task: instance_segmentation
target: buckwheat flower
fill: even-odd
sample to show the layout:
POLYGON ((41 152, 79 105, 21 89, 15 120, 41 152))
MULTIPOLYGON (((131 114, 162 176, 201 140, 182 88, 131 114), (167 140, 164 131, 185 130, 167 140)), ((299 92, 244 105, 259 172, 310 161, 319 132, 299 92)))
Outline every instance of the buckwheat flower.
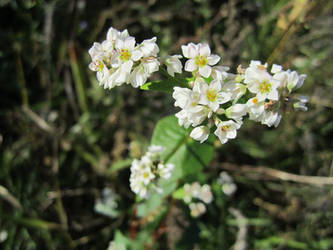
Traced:
POLYGON ((213 197, 210 186, 206 184, 204 184, 201 188, 201 193, 200 191, 199 199, 201 199, 204 203, 208 204, 212 202, 213 201, 213 197))
POLYGON ((230 74, 227 72, 230 68, 226 66, 216 66, 212 67, 211 77, 212 76, 214 80, 223 81, 228 78, 230 74))
POLYGON ((280 113, 276 111, 267 111, 269 112, 265 112, 262 118, 261 123, 262 124, 267 125, 269 127, 273 126, 276 127, 278 126, 280 122, 282 117, 280 113))
POLYGON ((227 172, 223 171, 222 171, 219 176, 219 177, 217 181, 221 186, 222 191, 227 195, 229 196, 233 194, 237 189, 237 187, 235 183, 234 184, 233 179, 227 172))
POLYGON ((297 75, 299 74, 295 71, 290 71, 292 72, 288 72, 287 89, 291 92, 301 87, 303 84, 307 76, 305 74, 297 75))
POLYGON ((158 172, 161 178, 168 179, 170 178, 173 170, 175 166, 173 166, 175 165, 170 163, 164 164, 160 164, 162 163, 158 164, 158 172))
POLYGON ((112 27, 111 26, 107 32, 107 37, 106 35, 107 40, 113 43, 118 39, 122 39, 123 40, 130 36, 129 35, 128 31, 126 28, 125 30, 121 32, 116 29, 112 27))
POLYGON ((199 183, 200 182, 195 182, 191 184, 191 189, 192 197, 197 198, 201 197, 200 196, 201 191, 201 187, 199 183))
POLYGON ((249 119, 252 120, 256 121, 260 121, 262 117, 265 112, 265 102, 263 101, 258 101, 260 100, 256 97, 252 97, 254 98, 249 99, 246 104, 248 115, 249 113, 249 119))
POLYGON ((280 84, 279 80, 273 78, 267 71, 267 66, 259 64, 258 63, 260 62, 256 61, 251 61, 251 62, 250 66, 246 69, 244 78, 244 82, 247 83, 247 86, 250 92, 257 94, 257 98, 260 100, 270 99, 271 100, 278 100, 279 98, 279 93, 277 88, 278 88, 280 84))
POLYGON ((211 66, 217 64, 220 59, 220 57, 216 55, 211 55, 211 52, 208 44, 204 44, 198 43, 200 44, 189 43, 188 45, 184 45, 182 46, 182 50, 184 57, 190 59, 186 61, 185 66, 185 70, 191 72, 193 72, 198 71, 201 76, 206 77, 206 78, 210 76, 212 70, 211 66))
POLYGON ((185 127, 183 128, 188 128, 190 127, 192 123, 189 118, 188 113, 186 110, 182 110, 178 112, 174 115, 177 117, 178 121, 178 123, 179 125, 185 127))
POLYGON ((236 120, 242 120, 242 117, 246 115, 247 113, 247 108, 246 104, 235 104, 226 109, 225 114, 227 117, 236 120))
POLYGON ((214 133, 219 139, 223 145, 225 143, 230 139, 232 139, 236 138, 237 134, 237 130, 242 126, 240 124, 235 122, 231 120, 227 121, 222 121, 217 124, 217 128, 214 133))
POLYGON ((149 167, 145 168, 142 172, 141 178, 144 184, 147 185, 149 184, 151 180, 155 178, 155 175, 154 175, 149 167))
POLYGON ((96 59, 97 58, 101 60, 102 58, 103 60, 104 54, 104 50, 101 44, 97 42, 94 42, 92 47, 88 50, 89 55, 90 55, 92 60, 96 59))
POLYGON ((208 139, 210 133, 210 129, 206 126, 198 126, 191 131, 190 136, 192 138, 198 141, 200 141, 200 143, 202 143, 208 139))
POLYGON ((217 80, 213 80, 209 85, 207 84, 201 84, 200 87, 200 93, 201 93, 200 97, 200 101, 199 103, 203 105, 206 105, 215 113, 220 106, 220 104, 223 104, 227 102, 231 99, 231 97, 230 93, 224 92, 221 91, 222 85, 221 87, 221 82, 217 80))
POLYGON ((233 103, 237 103, 238 100, 245 94, 247 90, 247 86, 241 83, 235 82, 234 77, 233 78, 233 79, 226 82, 222 85, 222 91, 227 92, 231 95, 230 96, 231 100, 233 100, 233 103))
POLYGON ((131 70, 133 63, 134 62, 139 60, 143 55, 142 51, 136 48, 135 47, 135 38, 130 36, 124 39, 120 39, 118 38, 115 42, 115 48, 117 52, 117 56, 113 58, 112 62, 111 60, 111 65, 113 68, 117 68, 121 66, 122 64, 126 64, 126 67, 129 68, 129 72, 131 70))
POLYGON ((190 212, 192 217, 198 217, 206 212, 206 206, 201 202, 197 202, 195 203, 191 203, 189 204, 190 212))
POLYGON ((165 61, 166 67, 167 65, 167 70, 168 74, 174 77, 175 73, 182 73, 182 69, 183 67, 181 61, 179 59, 183 57, 180 55, 174 55, 172 56, 167 56, 166 60, 165 61))
POLYGON ((138 47, 141 51, 142 52, 142 56, 143 58, 152 57, 156 57, 159 52, 159 48, 157 44, 156 43, 157 38, 156 37, 152 37, 154 38, 144 40, 138 47))
POLYGON ((174 87, 172 96, 175 100, 174 106, 177 107, 179 107, 183 109, 186 107, 188 102, 190 102, 190 98, 192 93, 192 90, 187 88, 175 87, 174 87))

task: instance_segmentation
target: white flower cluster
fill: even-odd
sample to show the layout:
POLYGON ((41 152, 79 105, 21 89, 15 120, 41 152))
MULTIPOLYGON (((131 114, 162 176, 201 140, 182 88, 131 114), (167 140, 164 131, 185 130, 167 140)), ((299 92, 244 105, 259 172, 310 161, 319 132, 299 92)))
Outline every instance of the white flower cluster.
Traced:
POLYGON ((136 44, 135 38, 129 35, 127 29, 121 32, 111 27, 107 33, 106 39, 101 43, 95 42, 89 51, 92 61, 89 66, 89 68, 97 73, 97 78, 100 84, 109 89, 126 83, 131 85, 136 88, 141 86, 146 82, 148 77, 154 72, 158 71, 160 63, 157 58, 159 48, 156 43, 156 36, 148 40, 144 40, 141 44, 136 44))
POLYGON ((220 174, 218 179, 217 180, 218 184, 222 185, 221 186, 222 191, 227 195, 230 196, 233 194, 234 194, 237 189, 237 187, 233 180, 233 179, 227 172, 223 171, 220 174))
POLYGON ((183 199, 189 206, 191 212, 191 216, 196 217, 200 216, 201 215, 206 212, 206 208, 205 204, 209 204, 213 201, 213 197, 210 186, 206 184, 205 183, 202 187, 198 182, 195 182, 191 184, 185 184, 184 187, 185 194, 183 199))
POLYGON ((131 167, 130 186, 131 190, 142 198, 148 198, 152 190, 159 192, 163 191, 158 185, 157 183, 159 179, 170 179, 171 175, 174 168, 174 165, 170 163, 164 164, 161 160, 161 155, 164 151, 164 147, 155 145, 151 145, 145 155, 139 160, 135 159, 132 163, 131 167))
MULTIPOLYGON (((300 75, 295 71, 284 71, 281 66, 274 64, 269 74, 266 64, 262 65, 260 61, 251 61, 249 67, 245 70, 240 67, 237 74, 232 74, 227 72, 229 68, 221 66, 214 66, 221 58, 216 55, 211 55, 210 47, 206 44, 190 44, 181 46, 184 57, 188 59, 185 64, 185 70, 193 73, 193 80, 190 88, 174 87, 173 97, 175 101, 174 105, 182 109, 176 114, 179 124, 187 128, 191 126, 194 127, 190 135, 194 139, 203 142, 208 139, 211 129, 215 125, 215 129, 214 134, 218 137, 222 144, 226 143, 230 139, 236 138, 238 129, 242 126, 244 117, 248 115, 249 119, 259 122, 268 126, 278 126, 281 119, 279 109, 284 95, 302 86, 307 75, 300 75)), ((294 108, 298 110, 307 110, 306 105, 308 100, 302 96, 294 99, 294 108)))

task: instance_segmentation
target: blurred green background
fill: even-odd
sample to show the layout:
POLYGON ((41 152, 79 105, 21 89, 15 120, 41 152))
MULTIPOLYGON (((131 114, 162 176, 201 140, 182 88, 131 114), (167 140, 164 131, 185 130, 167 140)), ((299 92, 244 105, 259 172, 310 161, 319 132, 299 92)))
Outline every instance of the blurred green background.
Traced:
POLYGON ((17 249, 106 249, 118 229, 122 236, 137 242, 137 249, 232 249, 238 250, 247 249, 333 249, 333 185, 323 185, 324 181, 333 182, 330 178, 314 179, 315 184, 281 180, 281 173, 266 173, 267 167, 303 176, 333 177, 333 0, 255 0, 251 1, 231 0, 182 0, 172 1, 152 0, 146 1, 134 0, 72 0, 0 0, 0 86, 0 248, 8 250, 17 249), (235 71, 239 64, 246 66, 253 59, 277 63, 308 75, 304 85, 298 92, 310 96, 309 112, 295 112, 286 108, 280 126, 274 130, 248 120, 240 131, 237 139, 217 147, 212 165, 203 173, 213 182, 223 168, 234 177, 238 189, 234 197, 226 197, 216 186, 214 190, 215 203, 210 206, 207 213, 198 219, 191 218, 187 209, 182 203, 175 203, 166 218, 146 218, 139 220, 135 217, 135 197, 128 187, 129 165, 133 157, 140 157, 147 147, 156 122, 164 116, 175 113, 172 97, 165 93, 146 92, 126 86, 108 90, 98 86, 95 74, 88 69, 89 59, 88 50, 94 41, 102 42, 110 25, 120 30, 127 28, 138 42, 156 36, 161 55, 180 53, 180 45, 192 42, 209 42, 213 52, 222 56, 222 63, 235 71), (106 194, 111 189, 113 195, 106 194))

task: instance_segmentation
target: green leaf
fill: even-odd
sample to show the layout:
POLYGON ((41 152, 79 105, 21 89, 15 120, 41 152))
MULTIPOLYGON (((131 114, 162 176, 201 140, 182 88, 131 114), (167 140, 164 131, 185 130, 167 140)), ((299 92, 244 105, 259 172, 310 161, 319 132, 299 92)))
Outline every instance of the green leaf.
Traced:
POLYGON ((108 174, 112 174, 118 171, 128 167, 130 166, 133 160, 132 158, 125 158, 127 159, 120 160, 111 165, 111 166, 107 171, 108 174))
POLYGON ((159 121, 156 126, 153 135, 151 145, 160 145, 166 148, 161 158, 166 162, 171 163, 175 165, 171 178, 167 180, 161 180, 159 183, 163 190, 163 194, 153 194, 148 201, 139 205, 138 214, 140 216, 145 216, 159 207, 162 203, 164 198, 173 192, 177 188, 178 184, 181 179, 186 182, 194 181, 203 177, 202 171, 205 166, 208 166, 213 156, 214 148, 213 143, 214 139, 211 136, 206 142, 202 144, 194 140, 189 136, 191 129, 186 129, 178 125, 178 119, 174 116, 168 116, 159 121))
POLYGON ((174 78, 170 78, 166 80, 162 80, 150 82, 148 82, 141 87, 142 90, 146 90, 159 91, 166 92, 170 93, 173 92, 173 88, 177 86, 180 87, 187 88, 188 86, 189 79, 185 78, 175 77, 174 78))
POLYGON ((185 192, 184 187, 182 187, 178 189, 172 194, 172 197, 175 199, 180 199, 180 200, 184 198, 185 194, 185 192))

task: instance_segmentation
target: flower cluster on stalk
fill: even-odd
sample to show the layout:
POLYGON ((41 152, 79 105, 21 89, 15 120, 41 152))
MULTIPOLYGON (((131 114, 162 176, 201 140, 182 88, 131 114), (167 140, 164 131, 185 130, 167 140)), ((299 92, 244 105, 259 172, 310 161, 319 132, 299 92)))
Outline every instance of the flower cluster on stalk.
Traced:
MULTIPOLYGON (((175 100, 174 105, 182 109, 176 114, 179 124, 187 128, 191 126, 194 127, 190 135, 194 139, 202 143, 207 140, 212 130, 219 139, 222 144, 226 143, 228 140, 236 138, 238 129, 242 126, 245 117, 265 125, 277 127, 281 119, 281 115, 279 109, 286 96, 303 85, 306 75, 300 75, 295 71, 283 70, 282 66, 274 64, 269 72, 267 63, 263 64, 259 61, 251 61, 249 67, 245 69, 239 67, 236 75, 228 72, 229 68, 221 66, 214 66, 221 58, 216 55, 211 55, 208 44, 195 44, 191 43, 182 47, 183 56, 188 59, 185 63, 185 71, 192 72, 192 80, 187 88, 181 87, 174 87, 173 96, 175 100)), ((306 110, 307 97, 300 96, 293 99, 288 99, 293 101, 293 107, 298 110, 306 110)))
POLYGON ((170 179, 171 175, 174 168, 174 165, 170 163, 164 163, 161 159, 161 155, 164 151, 164 147, 156 145, 151 145, 146 153, 140 160, 136 159, 133 161, 130 169, 131 173, 130 178, 130 187, 133 192, 137 194, 142 198, 148 198, 153 190, 160 193, 163 192, 162 188, 158 186, 158 180, 163 179, 170 179))
POLYGON ((185 184, 184 187, 185 194, 183 199, 185 203, 187 203, 190 209, 191 216, 196 217, 198 217, 206 212, 206 208, 205 204, 209 204, 213 201, 213 197, 210 186, 206 184, 205 184, 201 186, 198 182, 195 182, 191 184, 185 184))
POLYGON ((91 70, 95 71, 100 85, 110 89, 116 86, 119 86, 125 83, 131 85, 136 88, 141 86, 146 82, 148 77, 154 72, 158 71, 160 63, 156 56, 159 52, 159 48, 156 42, 156 37, 146 40, 139 44, 136 44, 135 38, 129 35, 127 29, 121 32, 111 27, 107 33, 106 39, 101 43, 95 42, 89 51, 92 61, 88 66, 91 70))

